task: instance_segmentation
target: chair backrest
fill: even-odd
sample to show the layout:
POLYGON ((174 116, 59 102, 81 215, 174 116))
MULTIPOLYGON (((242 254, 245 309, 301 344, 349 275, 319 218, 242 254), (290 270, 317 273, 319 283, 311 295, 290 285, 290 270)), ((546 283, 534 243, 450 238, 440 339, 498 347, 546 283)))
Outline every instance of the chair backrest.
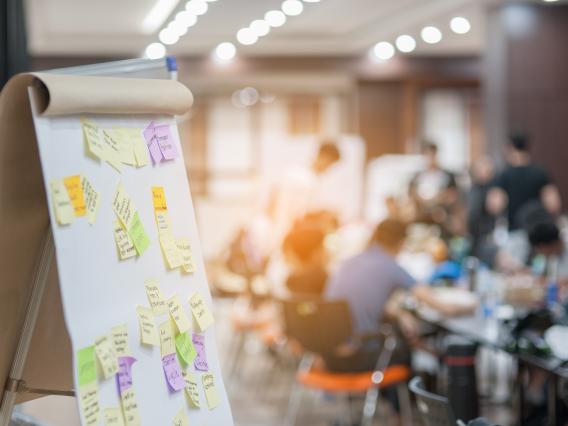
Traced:
POLYGON ((343 301, 324 301, 319 298, 307 298, 282 300, 283 316, 286 335, 298 341, 305 350, 318 354, 328 353, 347 340, 352 336, 352 322, 348 304, 343 301))
POLYGON ((426 426, 455 426, 456 422, 447 398, 427 391, 424 388, 421 377, 414 377, 409 384, 409 389, 415 396, 418 409, 422 422, 426 426))

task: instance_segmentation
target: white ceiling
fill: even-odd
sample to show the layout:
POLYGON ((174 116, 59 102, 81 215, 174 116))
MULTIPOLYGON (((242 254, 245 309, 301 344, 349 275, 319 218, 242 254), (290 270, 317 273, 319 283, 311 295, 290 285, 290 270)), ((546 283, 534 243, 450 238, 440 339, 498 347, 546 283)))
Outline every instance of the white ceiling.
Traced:
MULTIPOLYGON (((209 4, 209 9, 178 43, 167 48, 169 53, 180 56, 208 54, 219 42, 230 41, 236 42, 240 54, 273 56, 284 55, 354 55, 363 53, 378 41, 384 40, 393 42, 397 35, 407 33, 419 38, 420 28, 431 24, 439 26, 445 36, 438 45, 428 45, 419 41, 415 54, 428 55, 477 54, 484 47, 484 7, 493 0, 322 0, 318 3, 306 3, 303 15, 289 18, 285 26, 275 29, 253 46, 239 46, 235 39, 237 30, 249 25, 252 20, 262 18, 266 11, 279 8, 282 0, 218 0, 209 4), (472 22, 472 30, 466 35, 454 35, 449 28, 449 19, 456 15, 466 16, 472 22)), ((144 34, 141 23, 157 0, 26 0, 30 52, 35 55, 80 56, 115 56, 132 57, 140 55, 147 44, 157 40, 157 30, 152 34, 144 34)), ((179 8, 183 7, 186 0, 179 0, 179 8)))

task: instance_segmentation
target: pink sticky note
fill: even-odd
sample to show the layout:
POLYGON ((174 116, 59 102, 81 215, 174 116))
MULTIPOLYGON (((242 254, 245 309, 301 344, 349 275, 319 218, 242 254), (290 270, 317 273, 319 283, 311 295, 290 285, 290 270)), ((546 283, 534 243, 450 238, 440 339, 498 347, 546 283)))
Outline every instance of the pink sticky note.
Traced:
POLYGON ((155 126, 154 128, 159 147, 163 156, 165 160, 171 160, 177 158, 179 154, 172 137, 170 129, 170 126, 166 124, 167 125, 163 125, 155 126))
POLYGON ((158 140, 156 136, 155 129, 156 127, 153 121, 144 129, 143 134, 147 144, 148 149, 152 159, 154 165, 162 161, 163 157, 162 152, 158 143, 158 140))
POLYGON ((164 372, 166 377, 169 388, 173 391, 179 391, 185 388, 185 381, 182 374, 181 367, 178 361, 175 353, 166 355, 162 359, 164 372))
POLYGON ((194 361, 194 366, 196 370, 203 371, 208 371, 208 365, 205 351, 205 347, 204 336, 197 334, 193 334, 192 339, 197 355, 194 361))
POLYGON ((132 376, 131 369, 132 365, 136 360, 134 357, 128 356, 126 357, 119 357, 118 360, 119 369, 116 377, 117 379, 118 390, 120 395, 127 390, 132 386, 132 376))

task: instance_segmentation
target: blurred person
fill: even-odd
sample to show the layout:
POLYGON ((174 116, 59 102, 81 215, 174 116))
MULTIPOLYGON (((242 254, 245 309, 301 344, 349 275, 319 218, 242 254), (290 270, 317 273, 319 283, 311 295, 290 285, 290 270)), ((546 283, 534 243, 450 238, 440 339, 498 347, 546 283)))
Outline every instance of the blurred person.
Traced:
POLYGON ((327 264, 327 258, 324 246, 325 232, 318 227, 304 224, 299 224, 290 231, 285 238, 283 244, 283 250, 284 258, 289 268, 289 272, 286 282, 286 286, 291 293, 301 295, 310 295, 319 296, 323 293, 328 277, 326 266, 327 264))
POLYGON ((511 135, 505 151, 507 166, 496 178, 487 196, 487 208, 490 213, 496 216, 506 213, 510 232, 521 228, 518 216, 519 212, 527 202, 540 201, 546 210, 553 216, 557 216, 561 210, 561 198, 557 187, 553 183, 546 170, 532 163, 528 138, 521 134, 511 135))
POLYGON ((492 182, 495 176, 495 167, 493 161, 487 157, 483 157, 473 163, 470 174, 471 176, 472 184, 468 194, 467 207, 467 222, 468 232, 471 239, 471 252, 473 256, 479 257, 483 249, 482 245, 490 238, 495 226, 495 218, 487 209, 486 204, 487 196, 492 186, 492 182))

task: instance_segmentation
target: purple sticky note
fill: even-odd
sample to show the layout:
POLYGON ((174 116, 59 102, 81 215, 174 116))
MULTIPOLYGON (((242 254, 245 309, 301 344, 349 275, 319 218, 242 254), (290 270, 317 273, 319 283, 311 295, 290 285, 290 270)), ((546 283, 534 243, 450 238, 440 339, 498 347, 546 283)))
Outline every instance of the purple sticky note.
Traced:
POLYGON ((153 164, 159 163, 163 158, 162 152, 158 143, 158 140, 156 136, 154 123, 153 121, 144 129, 143 134, 146 141, 148 149, 152 158, 153 164))
POLYGON ((208 365, 205 351, 205 347, 204 336, 197 334, 193 334, 192 339, 197 355, 194 361, 194 366, 196 370, 203 371, 208 371, 208 365))
POLYGON ((121 395, 132 386, 132 376, 131 369, 132 365, 136 360, 134 357, 129 356, 125 357, 119 357, 118 362, 119 368, 118 373, 116 376, 119 395, 121 395))
POLYGON ((182 374, 181 367, 178 361, 175 353, 166 355, 162 358, 163 366, 164 371, 168 385, 171 391, 179 391, 185 388, 185 381, 182 374))
POLYGON ((163 156, 165 160, 171 160, 177 158, 179 154, 174 142, 170 129, 170 125, 164 125, 154 126, 154 133, 157 139, 159 147, 163 156))

